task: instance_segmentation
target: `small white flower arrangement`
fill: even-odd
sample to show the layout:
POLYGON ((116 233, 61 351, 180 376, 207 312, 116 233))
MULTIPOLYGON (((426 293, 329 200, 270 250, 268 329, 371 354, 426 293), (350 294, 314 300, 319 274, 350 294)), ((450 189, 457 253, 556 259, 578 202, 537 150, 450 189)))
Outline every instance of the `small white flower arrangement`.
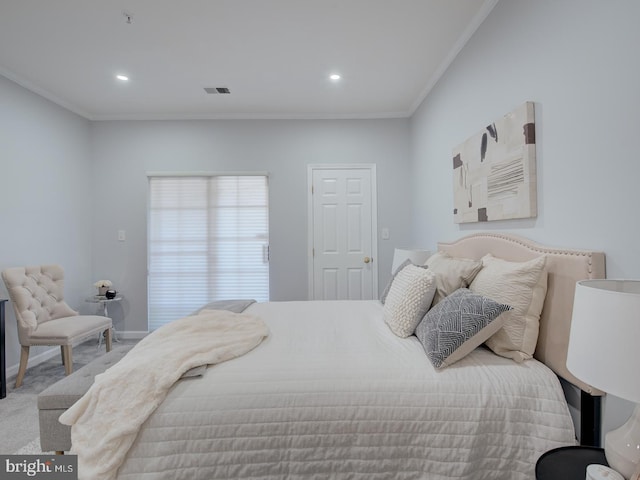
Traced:
POLYGON ((94 285, 98 290, 98 295, 101 296, 105 296, 107 291, 111 286, 112 288, 112 282, 109 280, 98 280, 98 281, 94 283, 94 285))

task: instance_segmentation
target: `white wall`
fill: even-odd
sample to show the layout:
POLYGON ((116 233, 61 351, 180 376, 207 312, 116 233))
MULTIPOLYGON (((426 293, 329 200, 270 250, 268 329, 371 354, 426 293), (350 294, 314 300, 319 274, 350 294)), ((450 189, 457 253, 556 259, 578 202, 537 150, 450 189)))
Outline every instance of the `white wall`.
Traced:
POLYGON ((394 245, 406 245, 410 235, 409 212, 409 119, 392 120, 296 121, 283 120, 94 122, 91 126, 92 157, 95 164, 92 191, 99 200, 93 216, 93 273, 96 278, 110 278, 126 297, 121 309, 109 308, 119 331, 147 331, 146 272, 146 234, 147 172, 203 172, 268 171, 270 175, 270 287, 272 300, 307 300, 307 163, 376 163, 378 179, 378 228, 389 227, 391 240, 379 240, 379 286, 383 289, 389 276, 394 245), (121 229, 126 231, 127 241, 118 243, 116 232, 121 229))
MULTIPOLYGON (((3 183, 0 192, 0 219, 6 232, 0 237, 0 267, 58 261, 67 269, 67 298, 73 307, 88 310, 83 301, 96 278, 111 278, 127 298, 120 309, 110 309, 120 330, 146 330, 146 171, 211 171, 268 170, 271 175, 271 290, 273 300, 306 299, 306 165, 310 163, 377 163, 378 180, 378 226, 391 228, 391 240, 379 240, 379 285, 385 285, 395 244, 434 248, 437 240, 452 239, 475 230, 511 231, 551 245, 605 250, 609 277, 640 277, 640 259, 636 246, 640 225, 634 198, 640 166, 636 139, 639 131, 640 31, 635 22, 640 15, 640 3, 635 0, 592 1, 564 0, 500 1, 410 121, 406 120, 105 122, 91 123, 0 77, 0 155, 3 183), (535 219, 457 226, 452 222, 451 149, 490 122, 528 100, 536 102, 539 216, 535 219), (116 233, 120 228, 127 231, 127 242, 117 242, 116 233)), ((622 422, 631 409, 627 403, 608 399, 604 429, 622 422)), ((12 308, 8 308, 7 363, 13 366, 19 358, 12 308)))
MULTIPOLYGON (((438 240, 451 240, 473 231, 493 230, 512 231, 549 245, 603 250, 607 256, 608 277, 640 278, 640 257, 637 246, 640 235, 640 218, 635 197, 640 177, 640 156, 638 152, 640 91, 640 30, 636 24, 640 14, 640 3, 635 0, 596 1, 560 0, 511 0, 499 2, 412 118, 412 149, 414 241, 433 247, 438 240), (453 223, 452 176, 452 149, 489 123, 528 100, 535 101, 538 187, 538 218, 458 226, 453 223)), ((623 422, 631 411, 630 405, 612 397, 606 400, 604 430, 609 429, 623 422)))
MULTIPOLYGON (((0 160, 1 172, 0 201, 0 223, 2 230, 0 237, 0 271, 8 267, 57 263, 65 268, 65 293, 67 302, 74 308, 84 310, 90 307, 83 299, 91 293, 92 219, 91 162, 89 156, 89 122, 0 76, 0 160)), ((20 350, 13 307, 6 303, 6 358, 8 366, 14 366, 19 362, 20 350)), ((43 353, 46 347, 32 348, 31 357, 43 353)), ((8 298, 4 284, 0 282, 0 297, 8 298)))

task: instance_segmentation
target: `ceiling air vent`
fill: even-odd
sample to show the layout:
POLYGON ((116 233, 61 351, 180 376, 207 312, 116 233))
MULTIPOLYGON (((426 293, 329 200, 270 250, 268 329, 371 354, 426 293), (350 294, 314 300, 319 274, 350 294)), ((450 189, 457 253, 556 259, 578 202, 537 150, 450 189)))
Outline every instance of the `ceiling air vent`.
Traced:
POLYGON ((225 87, 205 87, 204 89, 207 94, 230 94, 230 92, 229 88, 225 87))

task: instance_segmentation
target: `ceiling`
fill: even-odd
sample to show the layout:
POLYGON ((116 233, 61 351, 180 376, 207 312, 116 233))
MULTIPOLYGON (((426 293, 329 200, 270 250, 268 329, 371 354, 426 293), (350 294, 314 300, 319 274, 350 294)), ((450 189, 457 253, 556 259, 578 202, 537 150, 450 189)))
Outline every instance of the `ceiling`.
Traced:
POLYGON ((91 120, 124 119, 269 118, 386 118, 410 116, 498 0, 54 0, 0 0, 0 74, 91 120), (204 87, 227 87, 231 94, 206 94, 204 87), (328 79, 333 72, 343 76, 338 82, 328 79), (127 74, 129 81, 116 80, 116 74, 127 74))

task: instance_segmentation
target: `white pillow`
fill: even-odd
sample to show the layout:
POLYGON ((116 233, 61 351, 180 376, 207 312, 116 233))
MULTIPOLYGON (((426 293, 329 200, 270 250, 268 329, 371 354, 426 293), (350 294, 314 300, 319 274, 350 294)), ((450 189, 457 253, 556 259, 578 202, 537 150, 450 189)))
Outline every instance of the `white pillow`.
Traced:
POLYGON ((428 259, 425 265, 436 274, 436 282, 437 288, 433 302, 434 306, 444 298, 460 288, 467 288, 482 267, 482 263, 473 259, 453 257, 443 252, 437 252, 428 259))
POLYGON ((384 315, 385 321, 393 333, 404 338, 413 334, 416 327, 428 310, 436 290, 435 274, 425 267, 409 264, 399 271, 393 280, 384 305, 384 315))
POLYGON ((513 310, 504 313, 505 321, 504 326, 495 334, 487 340, 486 345, 497 354, 521 362, 532 357, 536 347, 539 330, 539 319, 543 306, 547 288, 546 256, 541 256, 526 262, 511 262, 500 259, 488 254, 482 258, 482 268, 469 287, 471 291, 488 297, 497 302, 512 306, 513 310))

